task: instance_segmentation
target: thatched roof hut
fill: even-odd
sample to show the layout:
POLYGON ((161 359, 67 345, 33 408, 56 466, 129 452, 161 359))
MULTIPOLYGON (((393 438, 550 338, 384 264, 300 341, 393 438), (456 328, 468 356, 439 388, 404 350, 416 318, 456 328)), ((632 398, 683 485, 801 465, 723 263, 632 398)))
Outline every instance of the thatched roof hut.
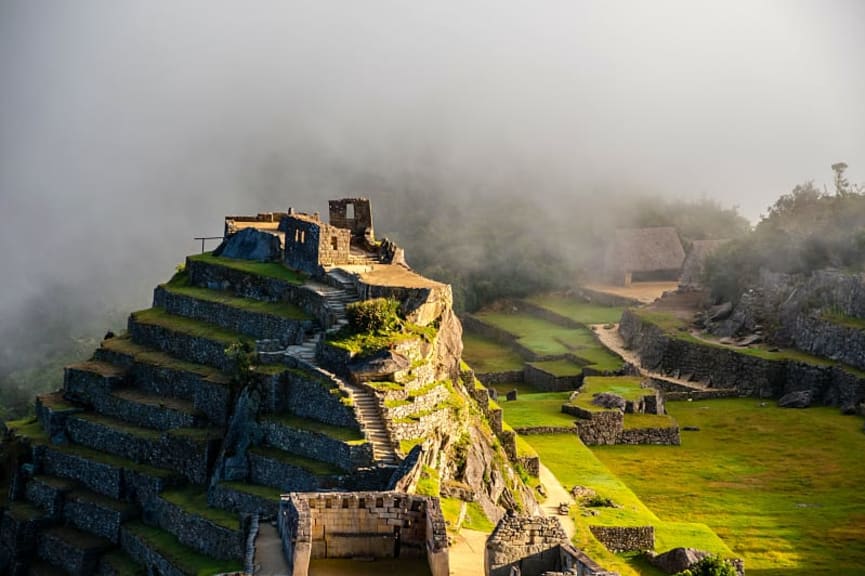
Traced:
POLYGON ((672 227, 654 227, 634 229, 617 229, 613 240, 606 253, 605 266, 607 274, 628 286, 634 273, 643 278, 674 280, 678 278, 685 257, 685 253, 676 229, 672 227))

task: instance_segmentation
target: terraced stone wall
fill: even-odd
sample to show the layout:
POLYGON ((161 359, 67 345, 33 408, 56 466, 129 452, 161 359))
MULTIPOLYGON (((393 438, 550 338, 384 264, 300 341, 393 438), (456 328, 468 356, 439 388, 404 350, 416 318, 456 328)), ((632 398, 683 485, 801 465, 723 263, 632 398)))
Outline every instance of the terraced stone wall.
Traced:
POLYGON ((197 515, 188 513, 178 506, 162 498, 158 498, 154 501, 153 514, 161 528, 174 534, 180 542, 214 558, 243 560, 245 549, 245 531, 241 529, 239 522, 237 529, 231 529, 217 524, 197 515))
POLYGON ((567 376, 557 376, 553 374, 542 370, 530 364, 526 364, 524 371, 524 381, 540 391, 549 392, 565 391, 577 389, 582 384, 583 378, 583 374, 567 376))
POLYGON ((640 354, 643 366, 667 374, 691 375, 694 379, 707 382, 714 388, 736 389, 740 395, 767 398, 776 398, 793 391, 810 390, 816 402, 846 408, 855 406, 865 395, 865 379, 836 365, 815 365, 793 360, 770 360, 746 354, 733 350, 667 335, 661 328, 643 320, 629 309, 623 314, 620 330, 626 345, 640 354))
POLYGON ((343 396, 335 382, 326 381, 323 375, 307 373, 299 370, 288 370, 277 378, 271 379, 267 385, 266 413, 291 413, 301 417, 308 418, 336 426, 358 429, 359 425, 353 408, 343 402, 343 396))
POLYGON ((652 550, 654 549, 654 527, 650 526, 632 527, 606 526, 589 526, 591 532, 605 547, 614 552, 622 552, 652 550))
POLYGON ((155 289, 153 305, 164 309, 172 314, 204 321, 238 333, 258 339, 278 339, 283 346, 299 344, 303 341, 305 333, 313 328, 313 320, 298 320, 265 313, 255 313, 214 302, 205 301, 181 294, 173 293, 160 286, 155 289))

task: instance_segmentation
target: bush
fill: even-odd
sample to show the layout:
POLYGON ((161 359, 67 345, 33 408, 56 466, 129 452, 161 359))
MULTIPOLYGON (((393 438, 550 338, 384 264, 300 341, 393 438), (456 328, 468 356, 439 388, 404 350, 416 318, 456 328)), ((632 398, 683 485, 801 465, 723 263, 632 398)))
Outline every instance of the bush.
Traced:
POLYGON ((395 331, 401 328, 402 322, 397 313, 399 303, 396 299, 377 298, 349 304, 346 308, 349 324, 355 333, 383 333, 395 331))
POLYGON ((673 576, 737 576, 737 572, 733 565, 727 562, 718 555, 709 556, 687 569, 678 573, 673 576))

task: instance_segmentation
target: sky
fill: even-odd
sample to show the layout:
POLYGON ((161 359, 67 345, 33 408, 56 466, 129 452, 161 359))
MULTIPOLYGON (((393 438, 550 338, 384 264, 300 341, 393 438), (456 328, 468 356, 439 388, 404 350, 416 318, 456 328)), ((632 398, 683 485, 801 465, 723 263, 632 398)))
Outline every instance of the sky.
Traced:
MULTIPOLYGON (((832 187, 831 163, 846 161, 851 182, 865 182, 865 3, 858 0, 487 2, 147 0, 0 0, 0 318, 39 297, 89 293, 97 304, 147 307, 152 287, 198 246, 193 236, 221 234, 223 215, 285 209, 326 210, 326 198, 357 195, 358 174, 375 200, 375 182, 391 185, 433 178, 451 196, 519 194, 535 202, 539 210, 554 210, 560 198, 641 193, 689 199, 708 197, 736 207, 754 223, 779 195, 808 180, 832 187)), ((400 216, 377 206, 378 229, 400 216)))

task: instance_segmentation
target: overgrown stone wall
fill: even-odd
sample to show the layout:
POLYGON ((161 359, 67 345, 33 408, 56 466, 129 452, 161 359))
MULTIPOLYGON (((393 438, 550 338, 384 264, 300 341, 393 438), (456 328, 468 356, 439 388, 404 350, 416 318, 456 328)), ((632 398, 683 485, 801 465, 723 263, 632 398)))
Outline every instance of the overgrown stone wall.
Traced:
POLYGON ((220 509, 247 514, 260 514, 265 517, 276 517, 279 507, 279 502, 274 493, 274 498, 267 498, 244 491, 233 488, 225 483, 215 483, 208 490, 208 505, 220 509))
POLYGON ((134 315, 129 317, 128 330, 134 342, 165 352, 186 361, 211 366, 223 371, 231 371, 234 365, 233 361, 225 355, 226 343, 205 337, 195 336, 182 332, 175 331, 156 324, 149 324, 136 321, 134 315))
POLYGON ((231 529, 217 524, 198 515, 189 513, 182 508, 162 498, 158 498, 154 501, 153 514, 160 528, 174 534, 180 542, 208 556, 220 559, 235 559, 240 560, 244 558, 245 540, 244 533, 238 524, 237 529, 231 529))
POLYGON ((654 549, 654 527, 650 526, 632 527, 610 526, 589 526, 591 532, 605 547, 614 552, 622 552, 650 550, 654 549))
POLYGON ((694 379, 706 382, 713 388, 736 389, 740 395, 767 398, 777 398, 794 391, 809 390, 815 402, 852 409, 865 395, 865 379, 838 365, 815 365, 793 360, 769 360, 722 347, 667 335, 658 327, 641 319, 635 312, 628 310, 623 314, 620 330, 626 345, 640 354, 643 366, 667 374, 691 375, 694 379))
POLYGON ((315 373, 298 369, 288 369, 277 378, 270 379, 266 386, 265 412, 276 413, 289 413, 336 426, 359 429, 359 425, 353 408, 345 403, 347 393, 343 394, 337 381, 329 379, 321 373, 315 373))
POLYGON ((624 414, 617 410, 609 410, 605 411, 591 412, 591 418, 576 420, 576 426, 577 432, 584 444, 589 445, 615 445, 622 431, 624 414))
POLYGON ((162 308, 172 314, 207 322, 235 332, 259 339, 268 339, 277 340, 284 346, 299 344, 303 341, 305 333, 313 329, 313 320, 290 319, 272 314, 253 312, 222 304, 198 299, 168 290, 160 285, 154 291, 153 305, 162 308))
POLYGON ((524 369, 519 370, 500 372, 480 373, 476 373, 476 376, 487 388, 505 384, 515 384, 524 382, 524 369))

